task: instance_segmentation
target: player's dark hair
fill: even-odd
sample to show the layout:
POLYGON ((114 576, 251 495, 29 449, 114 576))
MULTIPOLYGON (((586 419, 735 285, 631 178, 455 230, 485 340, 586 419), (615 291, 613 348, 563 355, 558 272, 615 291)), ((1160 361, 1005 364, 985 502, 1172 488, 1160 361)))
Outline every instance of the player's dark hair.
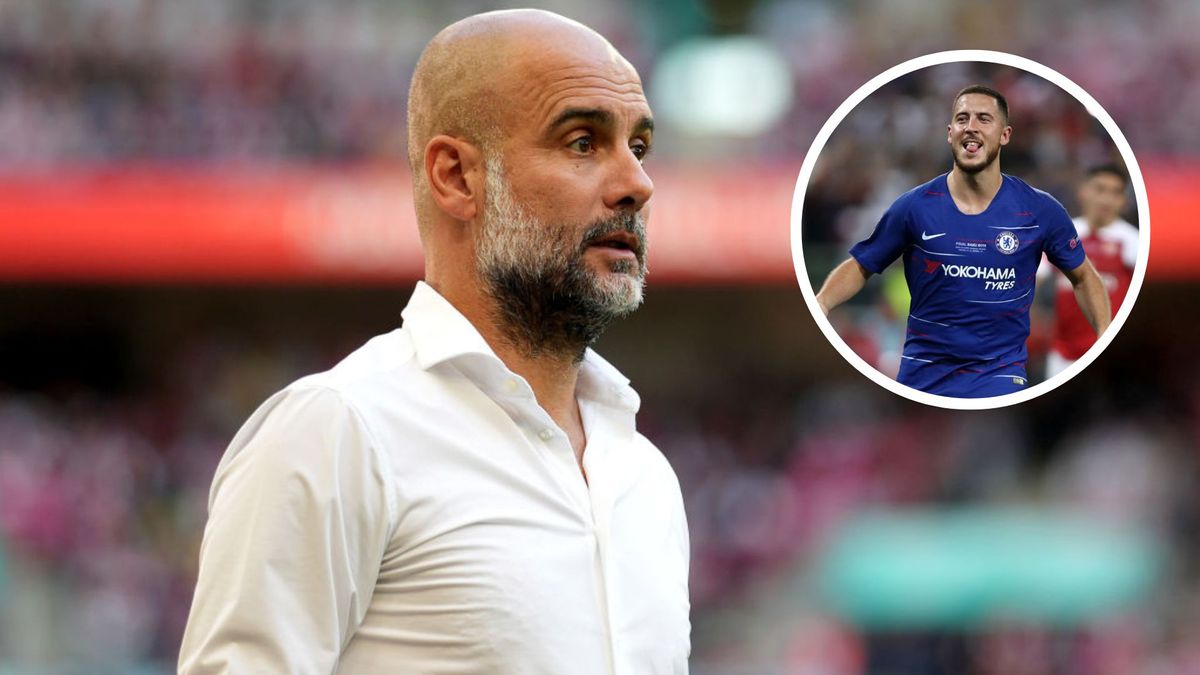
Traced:
POLYGON ((953 99, 955 104, 963 96, 969 94, 981 94, 989 96, 995 99, 1004 119, 1006 125, 1009 119, 1009 108, 1006 98, 998 91, 985 85, 979 84, 973 84, 960 90, 953 99))
POLYGON ((1100 174, 1109 174, 1115 176, 1122 182, 1123 186, 1128 186, 1130 179, 1124 168, 1115 163, 1107 163, 1090 167, 1086 173, 1086 178, 1089 179, 1100 174))

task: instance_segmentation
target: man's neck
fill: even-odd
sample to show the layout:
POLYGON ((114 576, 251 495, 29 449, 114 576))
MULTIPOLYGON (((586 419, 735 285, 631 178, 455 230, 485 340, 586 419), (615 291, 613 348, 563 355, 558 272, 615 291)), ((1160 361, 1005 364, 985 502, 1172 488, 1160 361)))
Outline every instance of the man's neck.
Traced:
POLYGON ((1091 232, 1097 232, 1112 224, 1117 219, 1100 220, 1102 219, 1087 217, 1085 219, 1091 232))
POLYGON ((961 212, 968 215, 979 214, 986 210, 1001 187, 1002 179, 998 161, 993 161, 991 165, 980 171, 972 173, 964 172, 956 165, 947 177, 948 187, 953 200, 961 212))
POLYGON ((524 350, 509 344, 504 339, 496 339, 492 348, 509 369, 526 379, 540 404, 560 426, 566 429, 563 419, 579 416, 575 393, 580 366, 573 355, 560 355, 540 354, 532 357, 524 350))
POLYGON ((503 363, 512 371, 522 376, 529 384, 538 403, 566 434, 582 471, 582 457, 586 441, 576 393, 580 364, 574 353, 552 354, 544 352, 534 355, 507 340, 501 330, 491 324, 490 331, 480 331, 503 363))
POLYGON ((497 356, 510 370, 524 378, 530 386, 538 403, 558 426, 566 433, 581 467, 585 440, 581 416, 575 394, 580 364, 577 358, 577 352, 563 353, 544 351, 534 354, 513 343, 508 333, 497 322, 498 312, 494 311, 493 301, 473 289, 481 288, 481 284, 432 284, 478 331, 497 356))

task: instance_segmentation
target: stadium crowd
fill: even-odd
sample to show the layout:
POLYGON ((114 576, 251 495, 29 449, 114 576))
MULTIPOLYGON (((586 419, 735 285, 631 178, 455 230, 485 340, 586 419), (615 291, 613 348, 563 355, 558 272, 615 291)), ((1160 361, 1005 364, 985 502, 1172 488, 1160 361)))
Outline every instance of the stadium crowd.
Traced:
MULTIPOLYGON (((0 167, 17 170, 120 161, 223 162, 404 161, 404 112, 408 79, 424 41, 452 17, 487 7, 487 3, 388 3, 360 0, 333 6, 317 2, 223 0, 201 3, 158 0, 130 0, 118 3, 60 0, 52 2, 0 4, 0 167)), ((1186 115, 1159 115, 1163 110, 1191 110, 1200 106, 1200 90, 1177 86, 1200 66, 1200 49, 1190 28, 1200 21, 1200 8, 1187 0, 1147 3, 1018 1, 977 6, 942 0, 908 3, 775 0, 708 8, 702 3, 667 4, 561 0, 552 7, 595 26, 629 56, 652 88, 655 61, 672 46, 697 35, 746 33, 760 36, 790 62, 794 76, 794 101, 790 113, 772 130, 723 150, 750 157, 795 160, 838 103, 885 65, 942 49, 989 48, 1022 55, 1050 64, 1091 92, 1123 126, 1137 152, 1164 155, 1194 155, 1200 148, 1186 115)), ((1056 110, 1039 111, 1040 153, 1056 153, 1079 120, 1057 129, 1040 124, 1056 110)), ((666 155, 686 159, 708 145, 676 138, 664 127, 666 155)), ((919 123, 919 108, 907 105, 908 123, 919 123)), ((1038 91, 1015 97, 1036 107, 1038 91)))

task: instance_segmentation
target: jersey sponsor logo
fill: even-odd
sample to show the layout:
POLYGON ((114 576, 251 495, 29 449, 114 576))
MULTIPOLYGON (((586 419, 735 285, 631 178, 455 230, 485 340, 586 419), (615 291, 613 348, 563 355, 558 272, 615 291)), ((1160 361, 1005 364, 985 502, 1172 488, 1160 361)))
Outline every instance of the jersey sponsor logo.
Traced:
POLYGON ((921 235, 923 241, 927 241, 941 237, 945 236, 946 232, 933 234, 932 235, 928 234, 923 230, 921 235))
POLYGON ((1015 280, 1016 276, 1015 267, 998 267, 957 264, 944 264, 942 268, 947 276, 958 278, 993 280, 1015 280))
POLYGON ((934 274, 939 268, 943 263, 940 261, 938 261, 927 259, 923 262, 925 262, 925 274, 934 274))
POLYGON ((985 290, 1011 290, 1015 287, 1016 273, 1015 267, 999 267, 957 264, 943 264, 941 268, 946 276, 953 278, 980 279, 984 281, 985 290))
POLYGON ((1019 247, 1020 243, 1015 233, 1009 230, 1005 230, 1000 233, 995 240, 995 244, 998 251, 1006 255, 1014 253, 1019 247))

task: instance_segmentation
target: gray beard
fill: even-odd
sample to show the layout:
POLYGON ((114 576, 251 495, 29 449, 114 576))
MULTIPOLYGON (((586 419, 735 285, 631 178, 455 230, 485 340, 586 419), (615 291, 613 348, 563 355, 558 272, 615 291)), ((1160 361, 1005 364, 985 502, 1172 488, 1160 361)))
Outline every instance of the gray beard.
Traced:
POLYGON ((531 217, 517 204, 503 176, 502 164, 494 158, 487 158, 487 203, 477 237, 476 264, 488 295, 493 299, 494 319, 507 343, 528 357, 569 357, 577 364, 613 320, 630 314, 642 303, 645 271, 645 222, 640 214, 626 211, 592 224, 579 236, 579 226, 544 224, 531 217), (618 231, 633 233, 643 244, 636 261, 618 260, 611 265, 612 278, 603 279, 582 260, 590 242, 618 231))

